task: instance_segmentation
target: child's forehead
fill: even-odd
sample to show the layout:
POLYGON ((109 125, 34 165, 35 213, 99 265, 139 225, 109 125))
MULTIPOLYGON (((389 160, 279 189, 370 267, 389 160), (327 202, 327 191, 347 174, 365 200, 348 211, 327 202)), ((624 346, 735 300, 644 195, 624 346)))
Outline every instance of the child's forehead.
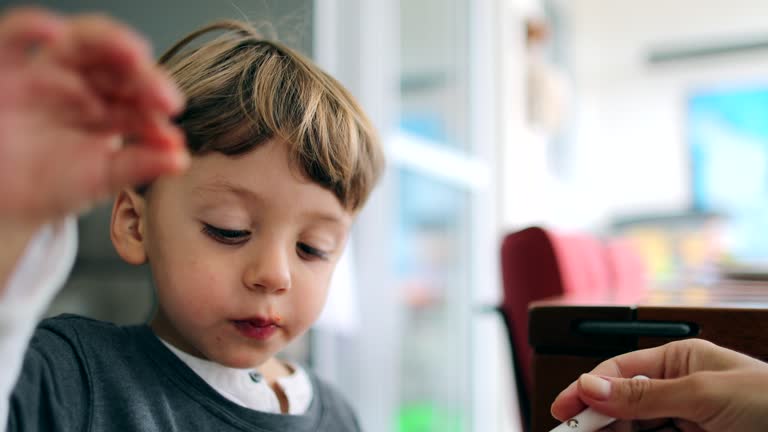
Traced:
MULTIPOLYGON (((333 194, 321 185, 311 180, 299 170, 279 162, 271 161, 250 164, 240 161, 241 157, 218 155, 219 163, 206 163, 192 164, 187 181, 187 190, 197 194, 221 193, 256 198, 261 195, 270 195, 274 192, 282 191, 300 195, 312 194, 317 195, 333 194)), ((278 194, 278 198, 286 198, 278 194)))
MULTIPOLYGON (((351 225, 353 214, 342 206, 338 199, 333 193, 309 180, 303 179, 290 187, 282 188, 267 184, 240 183, 235 179, 219 175, 196 180, 188 185, 192 200, 199 206, 211 209, 227 207, 237 207, 244 210, 255 208, 277 215, 299 215, 305 219, 337 223, 344 226, 351 225)), ((290 182, 290 178, 283 178, 281 182, 290 182)))

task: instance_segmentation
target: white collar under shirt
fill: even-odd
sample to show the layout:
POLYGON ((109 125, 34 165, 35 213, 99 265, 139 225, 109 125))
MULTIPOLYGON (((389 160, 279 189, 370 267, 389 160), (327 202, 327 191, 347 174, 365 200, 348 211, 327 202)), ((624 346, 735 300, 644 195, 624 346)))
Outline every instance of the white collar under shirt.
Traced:
MULTIPOLYGON (((158 339, 172 352, 209 385, 227 399, 241 406, 258 411, 277 414, 281 413, 280 404, 276 394, 261 374, 255 369, 244 369, 230 368, 217 363, 195 357, 176 348, 158 337, 158 339)), ((306 372, 298 365, 292 363, 288 365, 294 370, 291 375, 277 379, 277 383, 285 394, 288 401, 288 415, 300 415, 306 413, 311 403, 313 395, 312 384, 306 372)))

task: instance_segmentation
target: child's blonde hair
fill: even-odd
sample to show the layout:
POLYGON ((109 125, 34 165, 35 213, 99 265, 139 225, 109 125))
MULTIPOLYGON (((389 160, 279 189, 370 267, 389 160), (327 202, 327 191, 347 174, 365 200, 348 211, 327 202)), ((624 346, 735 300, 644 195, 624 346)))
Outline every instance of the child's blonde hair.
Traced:
POLYGON ((187 105, 176 121, 186 134, 187 146, 192 154, 203 154, 214 151, 233 156, 245 153, 271 139, 280 139, 288 145, 291 160, 308 178, 333 192, 346 209, 356 211, 362 207, 383 170, 384 156, 373 126, 353 97, 341 84, 299 53, 277 42, 265 39, 250 25, 236 21, 220 21, 204 27, 188 35, 171 48, 160 58, 160 62, 169 72, 187 98, 187 105), (192 41, 205 34, 222 30, 226 33, 197 47, 184 50, 192 41))

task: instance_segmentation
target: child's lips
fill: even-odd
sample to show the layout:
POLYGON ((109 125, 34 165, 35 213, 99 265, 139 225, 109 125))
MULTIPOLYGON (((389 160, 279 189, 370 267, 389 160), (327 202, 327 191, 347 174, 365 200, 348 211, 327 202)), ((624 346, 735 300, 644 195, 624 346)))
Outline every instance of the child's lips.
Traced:
POLYGON ((278 320, 270 318, 265 318, 258 317, 254 318, 231 320, 236 329, 245 337, 263 341, 269 339, 276 332, 279 327, 278 320))
POLYGON ((275 326, 279 325, 279 319, 274 318, 252 317, 254 318, 238 319, 232 321, 236 323, 241 323, 251 325, 257 327, 262 327, 275 326))

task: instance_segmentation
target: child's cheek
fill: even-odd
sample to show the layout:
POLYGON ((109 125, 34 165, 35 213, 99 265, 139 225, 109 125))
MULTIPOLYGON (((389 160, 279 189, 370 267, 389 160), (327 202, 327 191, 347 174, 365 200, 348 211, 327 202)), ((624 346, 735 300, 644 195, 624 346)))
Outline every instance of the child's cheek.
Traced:
POLYGON ((192 290, 210 298, 214 298, 219 294, 226 290, 227 281, 225 277, 215 266, 210 263, 199 264, 194 271, 190 271, 186 276, 187 284, 192 290))
POLYGON ((295 300, 294 307, 297 312, 296 316, 302 317, 301 326, 308 328, 318 319, 323 309, 327 299, 328 289, 328 283, 323 286, 317 286, 317 284, 313 284, 306 294, 294 296, 295 300))
POLYGON ((194 314, 208 314, 222 306, 227 297, 228 287, 231 283, 226 280, 225 274, 221 271, 222 267, 221 263, 217 263, 206 260, 191 258, 180 264, 181 271, 176 272, 174 283, 175 287, 174 291, 185 308, 194 314))

